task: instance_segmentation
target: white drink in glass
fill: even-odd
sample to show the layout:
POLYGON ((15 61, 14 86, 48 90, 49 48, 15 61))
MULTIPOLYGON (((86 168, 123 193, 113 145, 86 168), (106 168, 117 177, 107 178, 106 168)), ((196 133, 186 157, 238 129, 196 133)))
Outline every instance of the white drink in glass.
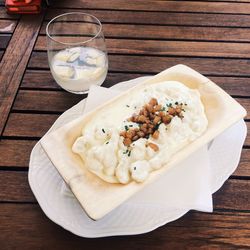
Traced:
POLYGON ((83 93, 87 91, 91 85, 101 85, 104 81, 106 77, 108 68, 108 62, 106 53, 94 48, 90 47, 74 47, 62 50, 58 52, 49 60, 51 65, 51 71, 54 78, 59 85, 64 89, 70 92, 77 93, 83 93))

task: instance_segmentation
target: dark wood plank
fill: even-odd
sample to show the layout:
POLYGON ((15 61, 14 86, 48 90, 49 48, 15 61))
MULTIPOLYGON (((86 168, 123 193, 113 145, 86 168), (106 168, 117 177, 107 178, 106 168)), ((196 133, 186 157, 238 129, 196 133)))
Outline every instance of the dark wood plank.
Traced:
POLYGON ((250 245, 249 236, 249 215, 245 213, 219 212, 215 212, 211 214, 206 213, 190 212, 180 219, 174 222, 172 222, 149 233, 135 236, 126 236, 91 239, 78 237, 63 229, 48 219, 36 204, 21 204, 17 205, 11 204, 0 204, 0 211, 1 221, 0 228, 2 233, 0 239, 3 249, 16 249, 20 246, 28 250, 37 248, 38 245, 41 249, 50 249, 52 245, 59 249, 83 249, 100 249, 109 249, 111 241, 113 249, 143 249, 148 250, 153 248, 157 250, 162 249, 245 249, 250 245))
MULTIPOLYGON (((223 209, 236 210, 243 211, 250 210, 250 182, 247 180, 240 180, 228 179, 222 188, 213 195, 213 201, 215 209, 223 209)), ((0 202, 35 202, 36 200, 33 195, 27 180, 27 172, 21 171, 2 171, 0 177, 0 202), (8 185, 5 184, 8 183, 8 185)))
MULTIPOLYGON (((175 13, 153 12, 130 11, 104 10, 90 10, 84 9, 84 12, 91 14, 95 16, 103 23, 143 24, 166 25, 200 26, 229 27, 250 27, 250 15, 239 15, 217 14, 195 13, 175 13)), ((45 18, 46 21, 50 20, 56 16, 63 13, 77 11, 77 9, 48 9, 45 18)))
POLYGON ((16 26, 17 22, 14 20, 5 20, 0 19, 0 33, 13 33, 14 30, 16 26))
MULTIPOLYGON (((57 85, 49 71, 39 70, 27 70, 24 75, 24 77, 21 86, 22 89, 59 89, 61 88, 57 85)), ((238 77, 212 77, 208 76, 209 78, 221 87, 231 95, 242 96, 246 96, 250 91, 250 78, 238 77)), ((117 83, 128 80, 143 76, 146 74, 114 73, 108 73, 107 77, 103 86, 108 87, 112 86, 117 83)))
POLYGON ((19 19, 20 17, 20 15, 18 14, 9 14, 6 12, 6 8, 4 7, 0 7, 0 19, 19 19))
MULTIPOLYGON (((246 98, 235 98, 235 100, 239 102, 246 110, 248 112, 246 117, 244 118, 247 119, 249 120, 250 118, 250 99, 248 98, 244 99, 246 98)), ((248 145, 250 145, 249 143, 248 145)))
POLYGON ((31 137, 42 137, 48 130, 52 125, 54 122, 58 117, 59 116, 54 114, 49 115, 45 114, 27 114, 11 113, 8 120, 7 125, 4 131, 3 135, 6 136, 10 136, 31 137))
POLYGON ((6 121, 12 104, 16 93, 20 83, 27 64, 30 55, 38 33, 42 20, 42 15, 37 15, 35 16, 23 16, 20 21, 12 37, 8 47, 2 59, 0 64, 1 72, 0 77, 0 81, 2 84, 0 87, 0 98, 2 101, 0 107, 0 136, 6 121))
POLYGON ((0 140, 0 166, 5 168, 12 167, 28 167, 30 154, 32 149, 36 143, 38 141, 30 140, 2 140, 4 139, 0 140))
POLYGON ((5 52, 0 50, 0 62, 1 62, 2 57, 4 53, 5 52))
POLYGON ((0 201, 9 202, 36 202, 36 200, 29 186, 28 181, 28 172, 10 171, 1 171, 0 178, 0 185, 1 189, 0 196, 0 201))
MULTIPOLYGON (((202 27, 170 26, 151 25, 129 24, 103 24, 103 30, 106 38, 134 38, 142 40, 143 39, 158 39, 162 40, 166 39, 171 40, 185 40, 208 41, 220 41, 243 42, 250 42, 250 34, 247 28, 241 28, 219 27, 202 27)), ((64 29, 69 34, 81 34, 82 32, 81 27, 71 23, 65 24, 64 29)), ((46 35, 45 34, 46 23, 44 23, 41 29, 40 34, 46 35)))
MULTIPOLYGON (((193 68, 202 74, 208 75, 219 76, 236 76, 246 77, 250 76, 250 72, 249 61, 245 59, 232 59, 210 58, 179 57, 172 57, 144 56, 122 55, 109 55, 109 71, 121 72, 138 73, 152 74, 157 73, 165 69, 178 64, 184 64, 193 68)), ((28 67, 31 68, 36 68, 47 69, 49 68, 47 60, 47 53, 43 52, 33 52, 30 59, 28 67)))
POLYGON ((63 112, 71 107, 76 104, 84 98, 86 96, 73 94, 63 91, 34 91, 20 90, 17 95, 16 99, 14 103, 13 110, 27 110, 38 111, 63 112))
POLYGON ((5 34, 0 34, 0 49, 6 49, 6 48, 11 37, 11 35, 5 34))
POLYGON ((246 141, 245 139, 244 145, 250 146, 250 132, 249 134, 250 128, 250 122, 246 122, 247 128, 248 133, 247 134, 246 141))
POLYGON ((191 12, 214 13, 225 13, 250 14, 250 7, 248 3, 236 3, 216 2, 198 1, 200 2, 192 1, 188 2, 184 1, 147 1, 147 4, 143 1, 137 1, 129 0, 125 1, 121 0, 105 0, 101 1, 95 0, 84 0, 86 1, 78 0, 73 1, 75 2, 70 2, 66 0, 55 0, 53 6, 54 7, 73 8, 96 9, 107 9, 130 10, 139 10, 150 11, 183 12, 191 12))
MULTIPOLYGON (((27 70, 24 75, 24 77, 20 87, 22 89, 43 89, 58 90, 62 89, 56 83, 51 74, 50 71, 46 70, 27 70)), ((101 86, 108 87, 112 86, 115 84, 119 82, 128 80, 143 76, 145 75, 141 74, 133 74, 113 73, 109 73, 103 85, 101 86)), ((247 85, 245 86, 250 88, 250 85, 245 84, 247 85)))
MULTIPOLYGON (((242 43, 234 43, 212 42, 171 41, 162 41, 152 40, 142 41, 127 39, 125 41, 122 39, 106 39, 107 48, 109 53, 131 54, 152 55, 169 55, 180 56, 184 55, 189 56, 215 57, 242 58, 250 58, 250 44, 242 43), (126 46, 123 45, 126 44, 126 46)), ((35 50, 47 51, 46 36, 39 36, 35 46, 35 50)))
POLYGON ((250 163, 249 165, 250 159, 250 149, 244 149, 242 150, 241 159, 239 165, 233 175, 238 176, 249 177, 250 175, 250 163))
MULTIPOLYGON (((81 95, 76 95, 62 91, 43 91, 35 90, 37 91, 27 90, 20 90, 17 95, 16 99, 14 103, 13 110, 24 111, 36 111, 59 112, 63 112, 71 107, 86 97, 81 95)), ((250 113, 250 98, 235 98, 246 110, 250 113)), ((250 116, 248 113, 247 120, 250 116)))
MULTIPOLYGON (((10 167, 21 167, 28 168, 30 154, 33 147, 36 143, 38 141, 34 140, 13 140, 3 139, 1 140, 0 141, 0 167, 7 169, 10 167)), ((250 164, 249 166, 250 158, 250 149, 243 149, 242 151, 241 160, 238 167, 237 168, 233 175, 233 176, 250 177, 250 164)))
POLYGON ((249 96, 250 90, 250 78, 240 77, 212 77, 208 76, 209 80, 210 79, 217 84, 227 92, 231 95, 240 96, 249 96))
POLYGON ((213 196, 213 204, 214 208, 219 209, 233 209, 246 210, 250 210, 250 197, 248 193, 249 191, 250 193, 250 181, 248 180, 237 180, 231 179, 226 181, 226 182, 219 191, 216 192, 213 196), (239 196, 237 199, 235 195, 239 196), (244 203, 249 205, 243 205, 244 203), (243 209, 243 207, 245 208, 247 209, 243 209))

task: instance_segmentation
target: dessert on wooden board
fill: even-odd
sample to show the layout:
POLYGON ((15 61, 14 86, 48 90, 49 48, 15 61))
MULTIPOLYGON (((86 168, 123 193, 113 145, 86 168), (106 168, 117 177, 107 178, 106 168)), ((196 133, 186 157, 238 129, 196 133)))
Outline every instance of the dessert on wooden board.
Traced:
POLYGON ((55 131, 46 135, 41 142, 43 148, 88 215, 95 220, 101 218, 151 182, 155 181, 167 171, 202 146, 206 144, 226 129, 246 115, 245 109, 217 85, 197 72, 184 65, 177 65, 162 72, 130 89, 86 114, 72 121, 55 131), (119 156, 112 160, 113 165, 108 165, 109 158, 105 159, 107 152, 116 148, 112 144, 119 145, 121 159, 129 159, 124 171, 121 175, 118 170, 119 156), (85 154, 100 155, 98 161, 103 160, 101 164, 91 164, 92 160, 86 165, 85 154), (168 153, 166 141, 169 136, 169 144, 176 145, 168 153), (115 133, 111 133, 109 125, 113 125, 115 133), (159 153, 164 159, 161 163, 159 160, 159 153), (143 162, 147 167, 145 172, 143 168, 143 162), (147 96, 143 90, 149 91, 147 96), (98 148, 91 151, 98 144, 98 148), (141 94, 144 98, 138 98, 141 94), (96 133, 93 138, 92 132, 96 133), (171 138, 170 132, 174 134, 171 138), (184 126, 183 131, 180 126, 184 126), (104 149, 105 145, 109 148, 104 149), (169 101, 165 102, 168 97, 169 101))
POLYGON ((112 183, 121 183, 126 184, 131 181, 142 182, 146 180, 151 172, 160 168, 166 164, 170 160, 172 155, 201 135, 206 130, 207 124, 207 120, 198 90, 188 88, 180 82, 172 81, 166 81, 139 89, 126 98, 118 102, 113 106, 104 110, 97 112, 82 129, 82 135, 77 139, 73 145, 72 150, 82 158, 85 167, 105 181, 112 183))

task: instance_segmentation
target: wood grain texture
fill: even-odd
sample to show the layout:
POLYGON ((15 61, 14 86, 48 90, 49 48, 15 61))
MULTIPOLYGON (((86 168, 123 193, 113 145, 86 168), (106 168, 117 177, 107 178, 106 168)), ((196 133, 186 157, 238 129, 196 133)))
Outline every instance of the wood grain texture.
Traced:
MULTIPOLYGON (((17 95, 16 99, 13 106, 13 110, 24 111, 38 111, 56 112, 60 113, 65 111, 86 97, 86 95, 75 95, 68 93, 64 91, 43 91, 35 90, 37 91, 27 90, 20 90, 17 95)), ((250 119, 250 98, 235 98, 248 112, 246 119, 250 119)))
POLYGON ((94 1, 90 0, 76 0, 72 3, 66 0, 55 0, 53 7, 73 8, 96 9, 107 9, 130 10, 158 11, 175 12, 188 12, 211 13, 225 13, 250 14, 250 7, 248 3, 232 3, 222 2, 192 1, 156 1, 158 0, 147 1, 146 5, 144 1, 137 1, 129 0, 125 1, 121 0, 105 0, 101 1, 95 0, 94 1))
POLYGON ((8 120, 7 125, 4 131, 3 135, 6 136, 10 136, 31 137, 42 137, 48 130, 52 125, 54 122, 58 117, 58 115, 53 114, 47 115, 49 114, 27 114, 11 113, 8 120))
MULTIPOLYGON (((35 144, 36 144, 37 140, 13 140, 3 139, 1 140, 0 141, 0 167, 1 167, 5 169, 16 167, 15 168, 23 167, 21 168, 28 168, 29 160, 31 151, 35 144)), ((243 149, 242 152, 241 159, 239 165, 236 170, 233 174, 234 177, 238 176, 243 177, 250 177, 250 167, 249 163, 250 159, 250 149, 243 149)))
POLYGON ((63 91, 34 91, 20 90, 17 95, 16 99, 13 106, 13 110, 27 110, 38 111, 63 112, 70 108, 87 96, 85 95, 76 95, 63 91))
MULTIPOLYGON (((212 42, 202 42, 180 41, 162 41, 152 40, 142 41, 127 39, 126 40, 120 39, 106 39, 107 49, 108 47, 108 53, 131 54, 148 55, 165 55, 180 56, 184 55, 189 56, 214 57, 241 58, 250 58, 250 44, 242 43, 234 43, 212 42), (126 46, 123 45, 126 44, 126 46)), ((47 51, 46 38, 45 36, 39 36, 37 41, 35 45, 35 50, 47 51)))
MULTIPOLYGON (((247 42, 250 42, 250 34, 246 28, 214 27, 202 27, 170 26, 151 25, 129 24, 103 24, 103 28, 104 34, 106 38, 129 38, 140 39, 140 41, 144 39, 173 40, 178 40, 215 41, 247 42)), ((64 25, 64 29, 68 35, 77 34, 81 34, 82 28, 78 26, 73 23, 68 23, 64 25)), ((40 34, 45 35, 46 23, 44 23, 41 29, 40 34)))
MULTIPOLYGON (((45 70, 27 70, 24 75, 24 77, 20 87, 22 89, 40 89, 57 90, 61 90, 60 86, 57 85, 50 72, 51 71, 45 70)), ((109 73, 105 81, 102 86, 105 87, 110 87, 119 82, 124 81, 130 80, 138 77, 145 76, 144 74, 137 74, 109 73)), ((246 84, 246 88, 248 86, 250 87, 249 85, 246 84)))
POLYGON ((0 211, 1 221, 0 228, 4 234, 0 234, 0 240, 4 249, 16 249, 21 245, 25 250, 34 249, 38 246, 42 249, 50 249, 52 245, 59 249, 84 249, 102 249, 110 249, 111 241, 113 249, 143 249, 148 250, 153 248, 157 250, 162 249, 245 249, 250 245, 249 237, 249 215, 244 213, 220 212, 209 214, 194 212, 190 212, 177 221, 168 224, 150 233, 135 236, 117 237, 113 237, 94 239, 80 238, 64 230, 49 220, 42 212, 38 205, 32 204, 21 204, 17 205, 9 204, 0 204, 0 211))
POLYGON ((23 167, 27 168, 29 163, 29 159, 32 148, 33 148, 37 141, 33 140, 0 140, 0 167, 8 168, 9 167, 23 167))
POLYGON ((0 19, 19 19, 20 17, 20 15, 18 14, 7 14, 6 9, 5 7, 0 6, 0 19))
POLYGON ((250 159, 250 149, 244 149, 242 150, 241 159, 239 165, 234 173, 235 176, 240 176, 244 177, 245 176, 249 177, 250 175, 250 163, 249 165, 250 159))
MULTIPOLYGON (((91 14, 95 16, 103 23, 141 24, 167 25, 190 26, 202 26, 207 27, 211 26, 218 27, 250 27, 250 15, 241 15, 233 14, 235 15, 222 14, 190 13, 175 13, 153 12, 129 11, 121 10, 123 11, 111 10, 90 10, 84 9, 84 12, 91 14)), ((50 20, 54 17, 60 14, 68 12, 73 12, 78 10, 76 9, 48 9, 45 18, 46 22, 50 20)))
MULTIPOLYGON (((27 70, 24 75, 24 77, 20 87, 23 89, 49 89, 53 90, 57 89, 61 89, 56 83, 51 75, 50 71, 44 70, 27 70)), ((214 77, 208 76, 208 78, 212 80, 226 91, 231 95, 240 96, 247 96, 250 91, 250 78, 240 77, 214 77)), ((103 86, 108 87, 112 86, 117 83, 124 81, 130 80, 138 77, 145 76, 145 74, 127 73, 109 73, 103 85, 103 86)))
POLYGON ((18 24, 15 32, 12 37, 8 47, 1 61, 0 66, 1 70, 0 79, 1 84, 0 87, 0 99, 2 100, 0 104, 0 135, 1 135, 13 101, 21 80, 26 67, 27 63, 38 33, 42 19, 42 15, 40 15, 35 18, 32 16, 23 16, 18 24))
POLYGON ((1 35, 0 33, 0 49, 5 49, 6 48, 11 37, 11 35, 7 34, 3 34, 1 35))
MULTIPOLYGON (((223 209, 243 211, 250 210, 250 182, 247 180, 238 180, 230 179, 224 184, 222 188, 213 195, 213 201, 215 209, 223 209), (228 197, 232 197, 229 200, 228 197)), ((0 186, 1 190, 0 195, 0 202, 37 202, 33 195, 29 186, 27 177, 28 173, 23 171, 3 171, 4 175, 0 175, 0 186), (5 184, 8 183, 8 185, 5 184)))
MULTIPOLYGON (((144 56, 122 55, 109 55, 109 71, 123 72, 134 73, 153 74, 158 73, 163 70, 167 68, 171 67, 177 64, 184 64, 194 69, 202 74, 207 75, 220 76, 249 77, 250 73, 249 60, 245 59, 234 59, 212 58, 181 57, 171 57, 163 56, 165 57, 153 56, 144 56)), ((33 52, 27 68, 32 68, 49 69, 47 58, 47 54, 44 52, 33 52)))
POLYGON ((3 33, 11 33, 9 34, 13 33, 14 30, 16 26, 17 22, 14 20, 8 20, 0 19, 0 34, 3 33))

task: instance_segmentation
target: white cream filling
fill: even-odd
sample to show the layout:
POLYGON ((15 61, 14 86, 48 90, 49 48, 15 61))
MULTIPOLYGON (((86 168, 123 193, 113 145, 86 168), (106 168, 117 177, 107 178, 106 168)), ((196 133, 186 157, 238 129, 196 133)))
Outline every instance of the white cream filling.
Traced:
POLYGON ((200 93, 196 90, 190 89, 181 83, 172 81, 168 81, 147 86, 142 91, 133 93, 128 97, 115 104, 112 108, 108 108, 102 111, 100 115, 98 114, 89 121, 84 127, 82 131, 82 136, 78 138, 73 145, 72 151, 80 155, 86 167, 101 178, 108 182, 125 184, 131 181, 141 182, 145 181, 151 172, 160 168, 168 162, 172 155, 201 135, 206 130, 208 122, 205 114, 203 105, 200 99, 200 93), (120 136, 120 132, 125 129, 138 127, 138 124, 126 120, 134 114, 138 113, 143 106, 150 101, 151 98, 156 98, 163 107, 167 107, 170 103, 174 106, 176 102, 186 104, 182 106, 186 112, 183 112, 184 118, 175 116, 168 125, 162 124, 158 127, 159 135, 158 139, 153 139, 150 135, 149 139, 141 138, 133 142, 128 149, 123 143, 123 137, 120 136), (155 144, 160 148, 156 152, 146 145, 149 141, 155 144))

